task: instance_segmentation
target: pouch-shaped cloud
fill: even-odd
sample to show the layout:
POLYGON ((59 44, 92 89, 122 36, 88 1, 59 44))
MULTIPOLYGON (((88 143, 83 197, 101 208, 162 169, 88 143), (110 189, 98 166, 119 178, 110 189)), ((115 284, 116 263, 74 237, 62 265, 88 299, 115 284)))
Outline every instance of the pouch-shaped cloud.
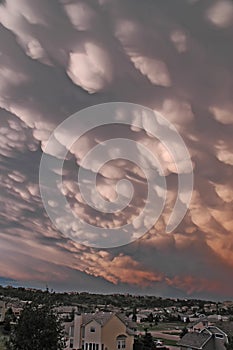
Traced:
POLYGON ((187 49, 187 37, 185 33, 181 30, 173 30, 170 36, 171 40, 179 53, 182 53, 186 51, 187 49))
POLYGON ((87 42, 84 46, 83 52, 71 52, 68 70, 68 74, 74 83, 80 86, 86 90, 90 93, 94 93, 102 90, 108 86, 112 79, 113 74, 112 69, 113 69, 111 61, 109 55, 106 50, 102 48, 95 43, 87 42))
POLYGON ((212 112, 216 120, 224 124, 233 124, 233 107, 231 104, 230 106, 222 107, 210 107, 210 111, 212 112))
POLYGON ((212 5, 210 7, 207 11, 207 18, 215 25, 221 28, 225 28, 231 25, 233 25, 233 5, 231 1, 227 0, 218 0, 212 5))
POLYGON ((174 99, 165 99, 161 110, 161 114, 166 116, 167 119, 172 123, 181 128, 186 124, 191 122, 192 121, 194 117, 191 106, 186 102, 180 101, 178 101, 174 99))
POLYGON ((78 1, 74 2, 70 2, 64 3, 64 6, 67 14, 71 22, 75 28, 81 31, 83 31, 90 30, 97 17, 97 15, 95 11, 84 1, 78 1))
POLYGON ((147 76, 147 77, 151 83, 157 85, 167 87, 171 86, 171 78, 170 78, 168 70, 165 63, 159 60, 145 57, 136 56, 136 57, 132 56, 131 59, 137 69, 139 69, 142 74, 147 76))

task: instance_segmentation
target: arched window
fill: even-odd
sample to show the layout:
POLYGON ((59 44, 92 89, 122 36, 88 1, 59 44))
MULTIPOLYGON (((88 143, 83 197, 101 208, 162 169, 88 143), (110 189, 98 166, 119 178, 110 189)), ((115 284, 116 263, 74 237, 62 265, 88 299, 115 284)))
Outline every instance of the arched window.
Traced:
POLYGON ((117 350, 121 350, 126 348, 126 337, 127 339, 126 335, 122 334, 122 335, 117 336, 117 350))

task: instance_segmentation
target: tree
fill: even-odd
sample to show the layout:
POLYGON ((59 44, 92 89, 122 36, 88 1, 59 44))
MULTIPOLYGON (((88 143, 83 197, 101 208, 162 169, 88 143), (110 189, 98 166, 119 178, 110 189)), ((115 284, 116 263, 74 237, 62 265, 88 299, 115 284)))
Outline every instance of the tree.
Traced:
POLYGON ((145 328, 145 334, 141 336, 135 338, 133 349, 136 350, 155 350, 156 346, 155 346, 153 338, 151 334, 146 331, 149 329, 145 328))
MULTIPOLYGON (((16 320, 16 318, 13 312, 12 308, 8 308, 5 314, 4 322, 3 323, 3 327, 2 331, 4 335, 9 335, 11 331, 11 322, 15 322, 16 320)), ((1 346, 0 348, 1 350, 1 346)))
POLYGON ((180 338, 183 338, 185 334, 189 333, 188 332, 188 329, 185 327, 184 327, 181 332, 180 334, 180 338))
POLYGON ((148 322, 151 323, 153 322, 154 318, 152 313, 151 312, 148 316, 148 322))
POLYGON ((226 349, 229 350, 233 350, 233 337, 229 336, 228 338, 229 342, 228 344, 225 344, 226 349))
POLYGON ((11 331, 11 325, 10 321, 11 322, 9 317, 7 318, 5 318, 4 323, 3 330, 2 330, 4 335, 9 335, 11 331))
POLYGON ((137 311, 135 306, 133 309, 133 313, 132 320, 133 322, 137 322, 137 311))
POLYGON ((60 320, 58 319, 51 306, 47 304, 41 305, 32 303, 26 305, 23 310, 19 319, 15 327, 10 336, 9 342, 7 344, 7 349, 12 350, 60 350, 64 349, 63 332, 60 320))
POLYGON ((155 347, 152 335, 151 334, 151 333, 146 332, 143 338, 143 342, 144 348, 145 350, 149 349, 151 350, 155 347))

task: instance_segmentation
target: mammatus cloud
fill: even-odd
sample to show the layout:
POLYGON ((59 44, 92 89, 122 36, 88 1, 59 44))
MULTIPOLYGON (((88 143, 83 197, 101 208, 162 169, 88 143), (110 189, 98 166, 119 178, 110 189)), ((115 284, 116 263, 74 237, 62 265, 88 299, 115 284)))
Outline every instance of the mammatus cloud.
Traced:
MULTIPOLYGON (((0 101, 1 217, 1 275, 15 279, 39 281, 49 280, 58 286, 79 287, 79 281, 90 289, 93 284, 101 288, 128 290, 180 294, 224 296, 232 296, 233 286, 229 282, 232 278, 233 210, 232 169, 233 163, 232 154, 233 114, 232 97, 233 86, 232 71, 233 52, 231 44, 233 33, 233 5, 231 0, 175 1, 71 0, 52 1, 7 0, 0 5, 0 101), (42 206, 38 185, 38 173, 41 151, 45 149, 50 134, 59 123, 78 110, 100 103, 112 101, 125 101, 144 105, 159 112, 175 126, 184 140, 192 157, 195 179, 194 192, 189 210, 181 224, 173 233, 163 234, 176 198, 177 184, 177 173, 173 162, 164 148, 155 140, 141 131, 133 128, 103 128, 85 135, 69 152, 65 163, 63 189, 72 207, 88 221, 110 228, 113 223, 112 218, 106 215, 99 216, 82 202, 74 172, 88 149, 120 133, 121 137, 137 140, 148 146, 160 160, 166 177, 168 189, 166 206, 158 222, 143 239, 129 246, 103 251, 84 247, 66 239, 53 227, 42 206)), ((145 189, 144 179, 138 168, 131 163, 118 160, 105 164, 97 180, 97 186, 101 195, 110 202, 116 197, 115 186, 118 179, 128 177, 137 189, 133 204, 129 209, 114 218, 116 223, 129 220, 131 215, 136 215, 145 189)), ((54 172, 56 172, 56 157, 63 151, 65 134, 57 136, 57 144, 50 151, 54 172)), ((87 177, 93 169, 87 169, 87 177)), ((56 201, 50 205, 56 208, 56 201)))

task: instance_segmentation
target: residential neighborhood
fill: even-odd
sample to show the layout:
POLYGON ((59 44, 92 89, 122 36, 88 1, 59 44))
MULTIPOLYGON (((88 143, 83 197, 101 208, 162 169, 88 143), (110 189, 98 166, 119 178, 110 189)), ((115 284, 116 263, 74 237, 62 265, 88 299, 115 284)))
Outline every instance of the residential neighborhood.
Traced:
POLYGON ((79 293, 57 293, 46 291, 12 288, 8 287, 4 288, 0 287, 1 292, 0 299, 0 318, 1 342, 0 349, 7 349, 4 342, 9 338, 17 325, 26 307, 32 305, 40 299, 38 310, 43 307, 44 299, 52 305, 52 310, 61 324, 62 328, 62 338, 64 345, 63 350, 144 350, 165 349, 178 350, 193 349, 218 350, 231 349, 230 345, 233 335, 233 302, 214 302, 199 300, 184 300, 155 297, 114 294, 100 298, 99 294, 79 293))

